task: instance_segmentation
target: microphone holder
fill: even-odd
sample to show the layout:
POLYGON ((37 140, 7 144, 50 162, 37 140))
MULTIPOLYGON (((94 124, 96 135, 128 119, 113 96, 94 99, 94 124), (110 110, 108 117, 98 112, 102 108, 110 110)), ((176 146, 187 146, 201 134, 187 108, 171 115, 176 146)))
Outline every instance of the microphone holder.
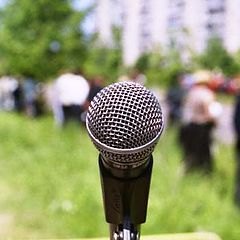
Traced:
MULTIPOLYGON (((153 159, 151 154, 149 158, 146 165, 142 166, 141 173, 137 176, 127 178, 125 177, 116 177, 116 175, 113 175, 110 169, 105 166, 102 159, 100 154, 99 159, 99 165, 101 182, 103 199, 105 214, 106 221, 110 224, 110 240, 140 240, 140 225, 146 221, 148 198, 150 185, 153 159)), ((121 171, 132 171, 130 170, 118 170, 121 171)))
POLYGON ((137 225, 135 226, 129 223, 127 219, 123 224, 118 225, 110 224, 110 240, 139 240, 140 238, 140 225, 137 225))

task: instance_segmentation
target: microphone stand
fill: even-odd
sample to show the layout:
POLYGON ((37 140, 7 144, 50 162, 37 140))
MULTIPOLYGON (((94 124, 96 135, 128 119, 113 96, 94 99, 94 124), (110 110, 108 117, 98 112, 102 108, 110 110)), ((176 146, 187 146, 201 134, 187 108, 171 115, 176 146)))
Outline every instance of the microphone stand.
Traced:
MULTIPOLYGON (((105 215, 106 220, 109 224, 110 228, 110 240, 140 240, 140 225, 146 221, 147 207, 150 184, 153 161, 152 154, 146 162, 146 165, 140 167, 140 174, 133 177, 121 177, 117 175, 112 173, 111 169, 105 166, 104 161, 102 160, 100 154, 99 159, 99 165, 101 182, 105 215)), ((119 170, 122 171, 130 171, 130 175, 132 170, 119 170)))
POLYGON ((110 240, 139 240, 140 238, 140 225, 135 225, 137 226, 131 225, 127 220, 121 225, 109 224, 110 228, 110 240))

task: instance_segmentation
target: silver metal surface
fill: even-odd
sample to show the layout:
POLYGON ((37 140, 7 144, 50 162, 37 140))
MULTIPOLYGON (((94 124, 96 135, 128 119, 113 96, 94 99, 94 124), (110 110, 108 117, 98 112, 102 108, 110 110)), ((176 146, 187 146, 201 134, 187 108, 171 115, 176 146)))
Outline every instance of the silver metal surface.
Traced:
POLYGON ((141 85, 133 82, 114 83, 105 88, 97 94, 91 103, 87 115, 86 123, 89 134, 93 142, 101 154, 103 158, 110 166, 122 169, 138 167, 143 164, 146 159, 152 152, 160 136, 163 129, 163 119, 161 107, 157 99, 153 94, 153 93, 141 85))
POLYGON ((131 231, 128 229, 123 229, 123 240, 131 240, 132 239, 131 236, 131 231))

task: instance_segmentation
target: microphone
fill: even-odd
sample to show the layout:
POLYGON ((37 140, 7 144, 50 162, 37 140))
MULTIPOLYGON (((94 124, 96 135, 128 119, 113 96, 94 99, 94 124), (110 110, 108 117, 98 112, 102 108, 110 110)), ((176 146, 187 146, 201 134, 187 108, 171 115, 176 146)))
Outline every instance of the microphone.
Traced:
POLYGON ((153 93, 140 84, 132 82, 122 82, 109 85, 101 90, 94 98, 90 104, 86 119, 86 128, 93 143, 100 152, 99 159, 99 164, 103 196, 106 221, 110 223, 111 239, 124 239, 123 235, 129 234, 129 239, 139 239, 139 234, 140 224, 145 222, 153 159, 152 153, 158 141, 163 130, 163 115, 159 102, 153 93))

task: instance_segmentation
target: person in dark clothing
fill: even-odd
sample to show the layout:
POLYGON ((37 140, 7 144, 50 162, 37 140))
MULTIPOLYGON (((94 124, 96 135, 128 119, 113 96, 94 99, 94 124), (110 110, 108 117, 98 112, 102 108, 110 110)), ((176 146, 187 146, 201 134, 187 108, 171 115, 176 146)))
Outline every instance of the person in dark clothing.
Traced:
POLYGON ((96 77, 92 79, 91 79, 89 83, 90 88, 88 96, 83 106, 83 113, 81 115, 81 120, 82 122, 86 122, 86 120, 87 110, 90 104, 90 103, 99 91, 101 91, 103 88, 104 79, 101 77, 96 77))
POLYGON ((170 86, 167 93, 166 100, 168 107, 168 113, 169 111, 168 117, 169 123, 172 125, 179 124, 181 120, 182 116, 182 107, 185 94, 185 90, 182 88, 181 83, 182 75, 178 74, 180 75, 173 76, 173 77, 170 83, 170 86))
POLYGON ((199 124, 192 122, 185 125, 181 126, 179 136, 180 143, 183 149, 183 155, 185 164, 185 168, 187 172, 190 170, 198 169, 202 169, 206 172, 211 172, 213 168, 213 158, 211 150, 212 140, 212 131, 214 128, 215 124, 212 120, 208 122, 199 124))
POLYGON ((236 98, 236 100, 233 118, 234 121, 233 121, 236 138, 235 145, 236 163, 236 184, 235 195, 235 199, 236 203, 240 206, 240 92, 239 92, 236 98))
POLYGON ((104 80, 100 77, 97 77, 93 78, 90 82, 90 89, 87 99, 88 102, 90 103, 94 97, 98 92, 102 90, 103 86, 103 84, 104 80))
POLYGON ((35 117, 36 115, 36 105, 37 87, 37 81, 30 75, 25 78, 23 82, 23 89, 24 103, 24 107, 26 115, 30 117, 35 117))
POLYGON ((184 92, 179 88, 181 87, 177 87, 169 89, 167 96, 167 100, 169 111, 169 123, 172 124, 176 124, 180 122, 181 121, 182 113, 182 105, 184 94, 184 92))
POLYGON ((221 106, 215 100, 215 96, 213 92, 206 87, 205 82, 198 81, 190 90, 187 95, 185 101, 184 107, 183 122, 179 132, 179 139, 183 154, 183 160, 185 165, 185 169, 188 173, 191 170, 200 170, 206 173, 210 173, 213 169, 213 155, 212 151, 213 135, 213 131, 217 123, 217 120, 221 112, 221 106))
POLYGON ((24 98, 22 86, 20 81, 18 81, 18 85, 14 91, 13 92, 14 106, 15 111, 19 112, 23 112, 24 108, 24 98))

